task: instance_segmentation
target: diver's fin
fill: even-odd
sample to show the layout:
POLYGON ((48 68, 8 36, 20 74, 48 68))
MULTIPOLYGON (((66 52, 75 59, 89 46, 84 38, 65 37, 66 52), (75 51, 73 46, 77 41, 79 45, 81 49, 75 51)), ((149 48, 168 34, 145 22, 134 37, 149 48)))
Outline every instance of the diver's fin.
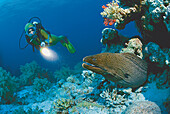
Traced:
POLYGON ((75 53, 76 50, 75 49, 73 45, 68 41, 68 43, 66 43, 66 46, 69 52, 71 53, 75 53))

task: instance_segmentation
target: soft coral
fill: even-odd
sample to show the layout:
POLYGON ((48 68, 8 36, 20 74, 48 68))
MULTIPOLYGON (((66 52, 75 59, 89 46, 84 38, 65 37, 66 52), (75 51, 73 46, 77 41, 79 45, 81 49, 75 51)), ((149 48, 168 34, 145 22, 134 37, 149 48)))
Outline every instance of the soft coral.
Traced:
POLYGON ((105 26, 108 26, 109 23, 110 27, 112 25, 116 22, 116 19, 113 20, 113 19, 104 18, 104 22, 105 26))

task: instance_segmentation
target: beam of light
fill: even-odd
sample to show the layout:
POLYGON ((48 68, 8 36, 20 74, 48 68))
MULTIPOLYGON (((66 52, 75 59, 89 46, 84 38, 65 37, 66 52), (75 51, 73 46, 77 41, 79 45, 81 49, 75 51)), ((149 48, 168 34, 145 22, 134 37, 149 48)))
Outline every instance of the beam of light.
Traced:
POLYGON ((59 58, 56 52, 46 47, 44 47, 40 49, 40 52, 44 59, 48 60, 49 61, 55 61, 59 59, 59 58))

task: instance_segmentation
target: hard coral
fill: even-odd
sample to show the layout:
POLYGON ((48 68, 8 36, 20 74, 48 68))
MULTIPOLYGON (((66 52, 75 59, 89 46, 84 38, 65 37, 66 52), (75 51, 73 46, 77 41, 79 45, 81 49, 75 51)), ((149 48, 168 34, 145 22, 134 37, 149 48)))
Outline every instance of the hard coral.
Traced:
POLYGON ((134 39, 130 39, 128 43, 126 43, 124 44, 128 47, 122 49, 120 52, 121 53, 131 53, 135 54, 142 59, 143 56, 142 51, 142 47, 143 45, 141 41, 137 38, 132 38, 134 39))
POLYGON ((114 88, 112 92, 111 92, 108 90, 103 91, 100 95, 100 98, 101 96, 104 100, 105 98, 105 103, 107 107, 111 107, 116 108, 113 110, 117 113, 120 113, 124 111, 128 106, 134 102, 139 101, 145 101, 145 96, 144 98, 143 94, 136 92, 138 91, 132 92, 132 88, 122 89, 118 89, 118 91, 115 87, 115 90, 114 88))
POLYGON ((83 101, 77 104, 77 105, 73 107, 71 111, 72 113, 76 111, 78 109, 83 107, 89 109, 93 107, 97 107, 102 109, 103 108, 105 107, 96 103, 86 102, 88 101, 83 101))
POLYGON ((75 105, 75 103, 72 99, 68 99, 62 98, 61 99, 57 99, 54 103, 53 101, 53 104, 50 110, 50 114, 53 112, 56 113, 68 113, 68 109, 75 105))

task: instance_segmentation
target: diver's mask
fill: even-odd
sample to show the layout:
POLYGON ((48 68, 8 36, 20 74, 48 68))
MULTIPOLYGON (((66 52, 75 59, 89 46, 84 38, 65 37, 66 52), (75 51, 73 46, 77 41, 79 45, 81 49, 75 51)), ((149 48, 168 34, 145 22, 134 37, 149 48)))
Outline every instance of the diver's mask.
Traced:
POLYGON ((26 33, 29 37, 33 37, 31 36, 35 35, 36 31, 36 27, 32 27, 28 28, 28 30, 26 32, 26 33))
POLYGON ((26 32, 26 33, 32 40, 31 41, 37 38, 38 36, 36 34, 36 27, 32 27, 28 28, 28 30, 26 32))

